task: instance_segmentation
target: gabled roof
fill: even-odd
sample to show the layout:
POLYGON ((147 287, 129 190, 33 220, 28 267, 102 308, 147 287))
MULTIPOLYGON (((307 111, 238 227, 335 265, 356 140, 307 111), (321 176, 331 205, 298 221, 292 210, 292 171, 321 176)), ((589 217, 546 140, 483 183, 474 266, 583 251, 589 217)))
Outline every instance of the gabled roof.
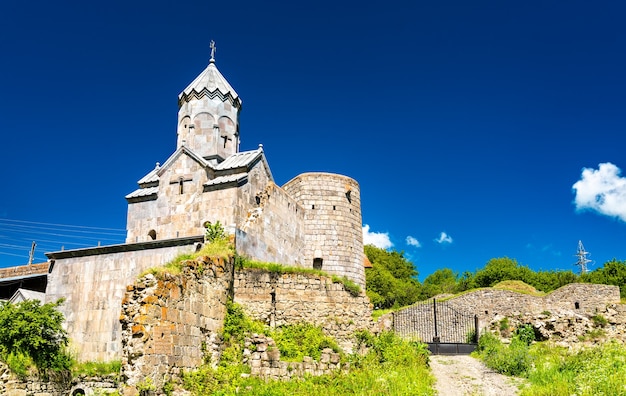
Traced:
POLYGON ((205 169, 210 169, 215 177, 204 183, 205 187, 223 188, 229 185, 238 185, 247 181, 248 171, 260 160, 269 176, 269 180, 273 182, 273 177, 263 151, 263 147, 261 144, 256 150, 235 153, 219 164, 213 165, 187 147, 183 145, 173 153, 162 166, 157 165, 154 169, 138 181, 139 188, 124 197, 129 201, 143 201, 156 199, 159 190, 158 186, 161 175, 183 154, 187 155, 197 162, 205 169))
POLYGON ((8 301, 12 303, 15 303, 27 300, 38 300, 43 303, 45 300, 45 293, 19 288, 8 301))
POLYGON ((160 164, 158 163, 157 163, 155 168, 137 182, 140 185, 144 185, 148 184, 157 183, 158 185, 159 178, 157 174, 157 173, 160 168, 160 164))
POLYGON ((127 200, 129 199, 147 197, 152 195, 156 195, 158 192, 158 186, 154 187, 140 188, 125 196, 127 200))
POLYGON ((176 150, 157 171, 156 175, 160 177, 165 171, 168 168, 183 154, 187 155, 195 161, 199 163, 203 168, 209 168, 213 169, 213 167, 210 163, 187 147, 183 145, 176 150))
POLYGON ((237 108, 241 108, 241 101, 237 93, 219 71, 215 65, 214 59, 211 59, 210 63, 203 72, 199 75, 179 94, 178 98, 179 106, 193 99, 199 99, 205 96, 211 98, 218 97, 223 101, 228 101, 237 108))

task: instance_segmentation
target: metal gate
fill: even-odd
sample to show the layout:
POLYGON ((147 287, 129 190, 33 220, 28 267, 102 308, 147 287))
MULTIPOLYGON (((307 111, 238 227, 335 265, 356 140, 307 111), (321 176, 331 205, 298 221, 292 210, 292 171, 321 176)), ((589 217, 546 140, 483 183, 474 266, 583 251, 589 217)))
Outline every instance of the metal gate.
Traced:
POLYGON ((478 331, 478 319, 476 315, 462 312, 446 301, 438 301, 434 300, 423 302, 393 313, 393 327, 395 332, 402 337, 418 339, 428 344, 432 354, 469 354, 476 348, 478 331))

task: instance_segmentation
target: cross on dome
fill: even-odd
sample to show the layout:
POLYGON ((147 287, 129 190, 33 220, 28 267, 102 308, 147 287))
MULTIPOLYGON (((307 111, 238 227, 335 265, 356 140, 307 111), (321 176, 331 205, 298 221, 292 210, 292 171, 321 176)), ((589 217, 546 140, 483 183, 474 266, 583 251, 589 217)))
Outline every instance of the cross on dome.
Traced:
POLYGON ((210 45, 211 51, 211 55, 210 62, 215 62, 215 54, 216 48, 214 40, 211 40, 210 45))

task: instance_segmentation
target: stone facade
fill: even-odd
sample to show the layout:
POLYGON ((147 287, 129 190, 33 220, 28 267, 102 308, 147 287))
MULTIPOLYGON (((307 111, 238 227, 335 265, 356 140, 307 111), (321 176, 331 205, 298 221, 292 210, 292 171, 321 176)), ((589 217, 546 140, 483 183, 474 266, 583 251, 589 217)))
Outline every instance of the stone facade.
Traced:
POLYGON ((194 240, 197 244, 199 239, 188 238, 179 240, 161 241, 96 248, 89 250, 66 251, 53 254, 54 268, 49 276, 46 298, 47 303, 64 297, 65 301, 59 308, 65 317, 65 326, 69 336, 72 349, 82 361, 108 361, 119 359, 121 355, 121 327, 119 319, 121 305, 127 285, 132 284, 141 272, 151 267, 160 266, 182 253, 191 253, 195 251, 194 240))
POLYGON ((545 311, 556 312, 564 310, 576 312, 585 315, 593 315, 597 310, 606 308, 607 304, 619 303, 620 299, 619 287, 615 286, 580 283, 566 285, 545 296, 540 297, 504 290, 488 288, 482 289, 469 293, 462 294, 449 300, 462 311, 476 313, 482 323, 487 323, 497 316, 513 316, 526 313, 540 313, 545 311))
POLYGON ((305 243, 303 238, 304 232, 304 210, 298 203, 281 188, 270 182, 255 198, 255 207, 248 211, 241 227, 236 229, 235 240, 237 252, 246 252, 249 256, 261 261, 274 262, 295 266, 301 266, 305 261, 304 251, 305 243))

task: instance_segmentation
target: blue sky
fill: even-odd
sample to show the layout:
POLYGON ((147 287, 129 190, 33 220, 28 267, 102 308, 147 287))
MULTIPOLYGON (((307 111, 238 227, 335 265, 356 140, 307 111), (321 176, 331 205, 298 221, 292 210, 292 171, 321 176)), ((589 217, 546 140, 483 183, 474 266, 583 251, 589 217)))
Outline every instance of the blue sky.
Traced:
POLYGON ((365 240, 405 252, 417 268, 421 278, 444 266, 459 272, 480 269, 490 258, 507 256, 534 269, 575 269, 577 241, 582 240, 596 268, 612 258, 626 261, 626 174, 626 93, 626 4, 622 2, 554 1, 507 2, 497 1, 284 2, 130 1, 5 1, 0 2, 0 159, 0 220, 0 267, 27 263, 31 242, 36 240, 35 261, 43 261, 47 251, 123 242, 126 219, 125 195, 134 190, 138 179, 175 151, 177 96, 208 64, 210 39, 217 43, 216 65, 243 99, 241 121, 242 150, 254 149, 262 142, 276 181, 280 186, 301 172, 324 171, 348 175, 360 182, 365 240))

